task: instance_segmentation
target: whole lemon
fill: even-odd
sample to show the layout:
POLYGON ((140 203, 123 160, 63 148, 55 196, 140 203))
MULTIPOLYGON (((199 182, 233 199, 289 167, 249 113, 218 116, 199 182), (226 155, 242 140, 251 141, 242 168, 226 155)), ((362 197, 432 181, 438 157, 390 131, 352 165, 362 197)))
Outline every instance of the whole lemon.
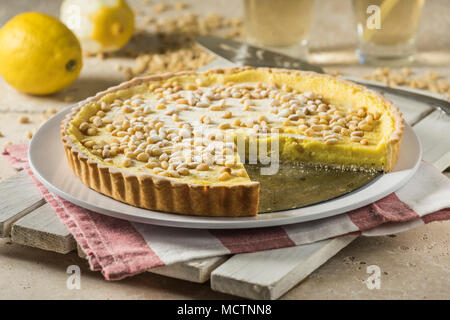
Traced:
POLYGON ((130 39, 133 34, 135 26, 135 18, 134 13, 125 0, 64 0, 61 6, 60 19, 74 32, 81 42, 84 51, 91 53, 114 51, 123 47, 130 39))
POLYGON ((0 30, 0 73, 7 82, 20 91, 31 94, 40 95, 52 94, 69 86, 77 77, 82 67, 82 57, 80 43, 74 34, 62 23, 58 19, 44 14, 33 12, 28 12, 16 16, 6 23, 0 30))

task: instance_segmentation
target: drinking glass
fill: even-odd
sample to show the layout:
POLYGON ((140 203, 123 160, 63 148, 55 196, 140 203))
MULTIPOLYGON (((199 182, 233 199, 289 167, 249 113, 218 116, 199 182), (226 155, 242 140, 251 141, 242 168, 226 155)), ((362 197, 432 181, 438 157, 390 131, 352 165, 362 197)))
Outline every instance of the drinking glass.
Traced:
POLYGON ((416 42, 422 9, 426 0, 353 0, 353 6, 357 25, 358 41, 358 48, 357 52, 361 63, 380 65, 401 65, 412 61, 416 52, 416 42))
POLYGON ((297 57, 305 58, 308 52, 308 36, 310 29, 314 5, 314 0, 244 0, 245 18, 245 27, 247 40, 254 45, 277 51, 297 57))

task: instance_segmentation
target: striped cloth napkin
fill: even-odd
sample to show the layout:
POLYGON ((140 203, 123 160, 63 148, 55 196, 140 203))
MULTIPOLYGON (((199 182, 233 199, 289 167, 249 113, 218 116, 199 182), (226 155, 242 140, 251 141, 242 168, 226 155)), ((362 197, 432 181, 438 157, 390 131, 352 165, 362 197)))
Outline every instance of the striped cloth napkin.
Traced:
MULTIPOLYGON (((280 227, 238 230, 205 230, 164 227, 130 222, 102 215, 77 206, 51 193, 33 177, 44 197, 71 232, 87 256, 92 270, 100 270, 107 280, 117 280, 143 272, 151 268, 189 260, 237 253, 252 252, 299 245, 344 235, 353 234, 368 236, 375 236, 393 234, 435 221, 450 220, 450 180, 428 163, 422 162, 418 171, 408 184, 396 192, 368 206, 343 214, 319 220, 280 227)), ((29 169, 27 158, 27 145, 13 145, 5 148, 3 154, 15 168, 28 170, 29 174, 33 176, 29 169)))

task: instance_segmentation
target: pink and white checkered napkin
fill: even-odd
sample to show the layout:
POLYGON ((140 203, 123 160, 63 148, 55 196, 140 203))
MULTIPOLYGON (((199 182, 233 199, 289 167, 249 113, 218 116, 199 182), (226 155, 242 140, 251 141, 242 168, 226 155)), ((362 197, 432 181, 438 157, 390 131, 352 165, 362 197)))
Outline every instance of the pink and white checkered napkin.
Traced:
MULTIPOLYGON (((107 280, 116 280, 143 272, 150 268, 193 259, 224 255, 232 253, 252 252, 299 245, 352 233, 368 236, 387 235, 407 230, 434 221, 450 220, 450 180, 429 164, 422 162, 418 171, 408 184, 396 192, 368 206, 340 215, 315 221, 286 226, 240 230, 205 230, 173 228, 134 223, 102 215, 77 206, 51 193, 33 177, 42 194, 71 232, 88 257, 92 270, 101 270, 107 280)), ((27 160, 27 145, 14 145, 5 148, 3 153, 14 167, 27 169, 32 177, 27 160)))

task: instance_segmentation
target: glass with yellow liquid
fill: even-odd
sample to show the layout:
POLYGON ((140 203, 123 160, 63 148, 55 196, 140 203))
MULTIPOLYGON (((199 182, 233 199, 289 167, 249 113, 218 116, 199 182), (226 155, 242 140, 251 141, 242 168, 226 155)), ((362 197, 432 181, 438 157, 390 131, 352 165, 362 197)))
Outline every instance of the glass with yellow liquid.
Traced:
POLYGON ((412 61, 416 50, 416 41, 422 9, 426 0, 353 0, 354 11, 357 24, 358 40, 358 54, 362 63, 381 65, 400 65, 412 61))
POLYGON ((254 45, 267 48, 297 57, 306 57, 307 54, 308 36, 310 29, 314 5, 314 0, 244 0, 245 18, 245 27, 247 40, 254 45))

